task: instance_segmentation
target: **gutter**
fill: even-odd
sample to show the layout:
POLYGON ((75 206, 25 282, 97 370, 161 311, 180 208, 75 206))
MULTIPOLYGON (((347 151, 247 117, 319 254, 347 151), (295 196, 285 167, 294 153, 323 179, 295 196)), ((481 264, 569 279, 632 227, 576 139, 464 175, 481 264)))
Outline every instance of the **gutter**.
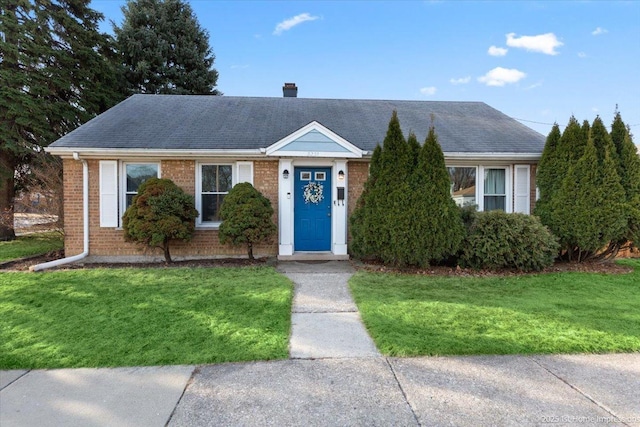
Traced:
POLYGON ((88 256, 89 252, 89 183, 88 164, 86 160, 80 158, 78 153, 74 151, 73 158, 77 161, 81 161, 83 168, 83 248, 83 252, 80 254, 36 265, 30 267, 30 271, 40 271, 66 264, 78 261, 88 256))

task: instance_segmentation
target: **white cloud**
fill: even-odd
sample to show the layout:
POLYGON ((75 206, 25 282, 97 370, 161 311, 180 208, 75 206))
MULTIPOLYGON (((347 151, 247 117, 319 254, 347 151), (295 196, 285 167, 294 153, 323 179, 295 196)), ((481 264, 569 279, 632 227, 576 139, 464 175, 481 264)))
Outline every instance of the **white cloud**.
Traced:
POLYGON ((273 30, 273 35, 279 35, 302 23, 309 21, 314 21, 320 18, 317 16, 313 16, 308 13, 303 13, 290 18, 285 20, 277 24, 274 31, 273 30))
POLYGON ((492 56, 504 56, 507 54, 508 50, 509 49, 494 46, 492 45, 488 50, 488 54, 492 56))
POLYGON ((605 29, 601 27, 597 27, 591 34, 595 36, 603 34, 608 33, 608 30, 605 29))
POLYGON ((450 79, 450 83, 454 85, 466 84, 470 82, 471 80, 471 76, 465 76, 467 77, 459 78, 456 79, 452 78, 450 79))
POLYGON ((523 72, 516 69, 507 69, 500 67, 496 67, 485 74, 485 75, 478 78, 478 81, 487 85, 488 86, 503 86, 507 84, 512 84, 517 82, 526 77, 526 73, 523 72))
POLYGON ((577 56, 580 58, 586 58, 587 56, 588 55, 584 52, 578 52, 577 56))
POLYGON ((435 94, 437 90, 437 88, 433 86, 429 87, 424 87, 420 89, 420 93, 427 96, 430 96, 435 94))
POLYGON ((507 37, 506 44, 511 47, 518 48, 522 48, 530 51, 542 53, 549 55, 557 55, 558 53, 555 49, 563 45, 563 43, 558 40, 555 34, 549 33, 533 36, 523 36, 517 37, 515 33, 510 33, 505 36, 507 37))
POLYGON ((542 86, 542 82, 538 82, 536 83, 531 85, 525 88, 525 90, 531 90, 542 86))
POLYGON ((598 113, 599 111, 600 110, 596 107, 592 107, 591 109, 594 113, 598 113))

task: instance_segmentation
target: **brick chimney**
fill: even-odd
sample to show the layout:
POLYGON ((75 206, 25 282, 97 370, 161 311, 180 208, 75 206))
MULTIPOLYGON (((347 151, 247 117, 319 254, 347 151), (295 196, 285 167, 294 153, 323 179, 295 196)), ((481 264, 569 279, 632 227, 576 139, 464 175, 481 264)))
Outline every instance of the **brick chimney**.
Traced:
POLYGON ((295 83, 284 83, 283 90, 283 96, 286 97, 297 97, 297 95, 298 89, 295 83))

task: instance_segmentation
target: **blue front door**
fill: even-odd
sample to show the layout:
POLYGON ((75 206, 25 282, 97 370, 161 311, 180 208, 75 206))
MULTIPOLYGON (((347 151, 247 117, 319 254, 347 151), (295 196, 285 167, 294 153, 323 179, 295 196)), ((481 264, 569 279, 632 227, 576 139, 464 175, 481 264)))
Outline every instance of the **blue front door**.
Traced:
POLYGON ((331 247, 331 209, 332 205, 331 188, 331 168, 295 167, 294 172, 294 251, 329 251, 331 247))

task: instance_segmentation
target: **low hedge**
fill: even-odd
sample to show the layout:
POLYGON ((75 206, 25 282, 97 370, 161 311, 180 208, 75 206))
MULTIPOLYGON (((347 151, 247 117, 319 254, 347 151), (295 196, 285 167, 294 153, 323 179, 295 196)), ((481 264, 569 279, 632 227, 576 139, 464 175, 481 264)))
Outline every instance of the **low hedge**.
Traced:
POLYGON ((557 239, 540 221, 537 217, 518 213, 506 213, 502 211, 477 212, 465 241, 461 260, 464 265, 474 268, 483 269, 490 269, 513 268, 522 271, 538 271, 553 264, 559 248, 557 239))

